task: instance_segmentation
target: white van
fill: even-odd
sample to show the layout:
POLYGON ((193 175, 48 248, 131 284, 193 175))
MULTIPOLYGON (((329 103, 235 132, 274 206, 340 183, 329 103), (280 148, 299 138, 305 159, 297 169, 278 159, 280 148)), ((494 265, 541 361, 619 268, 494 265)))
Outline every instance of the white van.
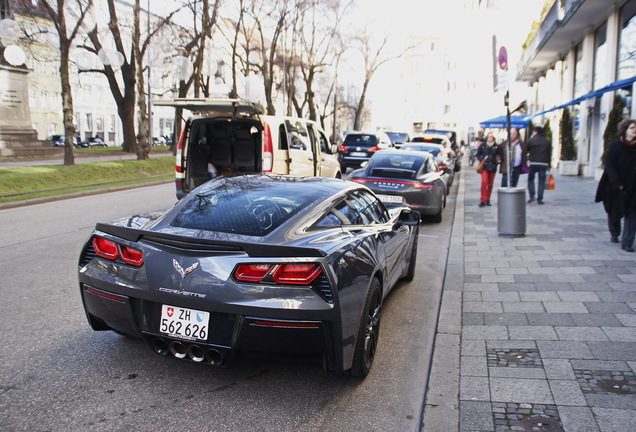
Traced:
POLYGON ((179 107, 192 113, 186 120, 178 144, 176 158, 176 192, 179 199, 214 176, 259 172, 297 176, 317 176, 341 178, 340 165, 336 157, 337 147, 331 145, 326 134, 315 121, 292 117, 263 115, 264 111, 260 105, 236 99, 175 99, 153 101, 154 105, 179 107))

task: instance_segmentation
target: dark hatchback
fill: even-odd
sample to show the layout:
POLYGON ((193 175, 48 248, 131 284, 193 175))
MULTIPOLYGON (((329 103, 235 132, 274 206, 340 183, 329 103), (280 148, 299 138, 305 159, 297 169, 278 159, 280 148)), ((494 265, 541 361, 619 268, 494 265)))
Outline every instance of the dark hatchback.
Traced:
POLYGON ((98 224, 83 248, 78 267, 80 292, 88 321, 94 330, 108 330, 145 339, 153 350, 160 355, 223 367, 229 366, 238 355, 314 356, 330 371, 348 371, 355 376, 366 376, 371 367, 377 347, 382 307, 385 298, 400 279, 411 280, 414 276, 420 215, 405 207, 389 210, 365 187, 345 180, 262 175, 220 176, 195 189, 166 212, 128 218, 112 224, 98 224))
POLYGON ((417 211, 423 216, 427 216, 434 222, 441 222, 443 210, 446 204, 446 183, 433 155, 426 152, 390 149, 377 152, 363 168, 352 172, 349 180, 365 185, 370 189, 388 206, 406 206, 417 211))
POLYGON ((387 149, 393 147, 393 143, 387 134, 383 132, 369 133, 355 132, 347 135, 342 143, 339 147, 338 158, 341 167, 341 171, 344 173, 348 167, 356 168, 360 167, 363 162, 368 161, 375 152, 383 149, 387 149))

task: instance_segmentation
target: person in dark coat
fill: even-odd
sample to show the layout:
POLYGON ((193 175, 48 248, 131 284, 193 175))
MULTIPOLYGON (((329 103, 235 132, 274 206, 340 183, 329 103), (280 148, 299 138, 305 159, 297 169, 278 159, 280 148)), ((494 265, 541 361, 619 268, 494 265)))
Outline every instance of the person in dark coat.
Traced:
POLYGON ((528 178, 528 188, 529 198, 528 203, 535 202, 535 176, 538 177, 537 194, 537 202, 540 206, 544 204, 543 200, 546 181, 546 175, 551 166, 552 144, 544 135, 544 129, 538 126, 534 128, 532 136, 526 146, 528 153, 527 159, 529 164, 530 170, 528 178))
POLYGON ((489 133, 484 143, 479 146, 476 153, 476 157, 478 161, 485 161, 484 169, 481 173, 481 197, 479 206, 482 207, 491 205, 490 201, 493 188, 494 180, 497 171, 497 167, 500 161, 498 157, 499 147, 496 143, 493 133, 489 133))
POLYGON ((634 237, 636 237, 636 120, 632 119, 622 120, 618 127, 618 138, 610 148, 605 159, 604 182, 602 176, 597 191, 597 201, 603 201, 607 215, 607 219, 612 242, 617 243, 621 230, 620 220, 624 217, 623 228, 623 235, 621 239, 621 248, 628 252, 634 252, 634 237))
POLYGON ((618 138, 609 149, 605 159, 605 169, 596 193, 596 202, 603 201, 605 210, 608 214, 608 224, 612 242, 619 243, 618 237, 621 233, 620 219, 624 218, 621 242, 622 249, 629 252, 633 252, 636 233, 636 119, 627 119, 620 123, 618 129, 618 138))

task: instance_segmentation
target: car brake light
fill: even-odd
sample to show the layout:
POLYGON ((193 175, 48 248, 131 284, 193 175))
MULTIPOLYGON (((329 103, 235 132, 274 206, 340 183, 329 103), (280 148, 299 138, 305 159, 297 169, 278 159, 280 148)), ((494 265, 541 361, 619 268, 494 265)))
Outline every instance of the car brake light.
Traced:
POLYGON ((427 190, 436 188, 438 186, 434 184, 423 183, 417 182, 413 182, 412 184, 415 189, 427 190))
POLYGON ((264 122, 263 125, 263 145, 262 168, 262 172, 272 172, 273 166, 273 146, 271 130, 269 125, 264 122))
POLYGON ((271 280, 279 284, 309 284, 315 280, 322 272, 322 267, 314 263, 292 263, 288 264, 240 264, 234 272, 234 278, 239 281, 259 283, 264 281, 267 277, 271 275, 271 280))
POLYGON ((177 173, 182 173, 183 171, 182 160, 183 150, 183 146, 185 138, 185 131, 188 125, 187 126, 187 122, 186 125, 182 127, 182 128, 177 148, 176 155, 176 166, 175 168, 177 173))
POLYGON ((260 281, 268 274, 272 267, 272 265, 268 264, 243 264, 238 266, 234 274, 236 279, 242 281, 247 281, 256 282, 260 281))
POLYGON ((353 182, 355 182, 361 184, 366 184, 367 180, 368 179, 358 178, 350 178, 349 180, 353 182))
POLYGON ((340 145, 339 147, 339 151, 344 152, 342 151, 346 151, 350 148, 349 147, 344 145, 340 145))
POLYGON ((125 263, 136 266, 141 266, 143 263, 143 255, 141 251, 136 249, 131 248, 126 246, 120 246, 121 257, 125 263))
POLYGON ((101 237, 93 237, 92 244, 97 256, 110 260, 116 260, 120 255, 123 261, 128 264, 139 267, 144 263, 142 251, 126 246, 120 245, 110 240, 105 239, 101 237))
POLYGON ((273 274, 273 278, 277 283, 300 284, 309 284, 321 273, 322 269, 318 264, 312 263, 305 263, 301 264, 288 264, 279 266, 273 274))
POLYGON ((438 165, 439 169, 443 171, 446 167, 447 165, 443 163, 439 163, 438 165))
POLYGON ((369 152, 375 152, 381 150, 381 148, 377 146, 376 146, 369 148, 369 152))
POLYGON ((116 243, 106 239, 98 237, 94 237, 92 243, 94 249, 97 255, 103 258, 111 260, 115 260, 117 258, 118 254, 117 244, 116 243))

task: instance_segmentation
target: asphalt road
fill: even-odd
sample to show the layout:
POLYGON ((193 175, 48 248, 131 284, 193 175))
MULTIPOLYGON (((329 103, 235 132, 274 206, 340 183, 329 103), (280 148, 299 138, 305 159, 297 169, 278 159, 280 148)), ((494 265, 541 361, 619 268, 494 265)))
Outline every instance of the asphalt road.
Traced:
POLYGON ((0 258, 2 273, 0 313, 2 333, 0 355, 0 429, 15 431, 125 431, 133 430, 246 431, 418 431, 445 269, 455 203, 456 186, 452 190, 442 224, 423 223, 419 240, 418 264, 415 280, 396 287, 384 305, 378 355, 371 374, 364 380, 324 373, 319 363, 291 361, 241 360, 228 370, 158 356, 143 342, 120 336, 112 332, 95 332, 89 327, 82 308, 77 280, 77 262, 81 247, 97 221, 109 221, 129 215, 164 209, 175 202, 174 185, 156 186, 4 210, 0 210, 0 258))

